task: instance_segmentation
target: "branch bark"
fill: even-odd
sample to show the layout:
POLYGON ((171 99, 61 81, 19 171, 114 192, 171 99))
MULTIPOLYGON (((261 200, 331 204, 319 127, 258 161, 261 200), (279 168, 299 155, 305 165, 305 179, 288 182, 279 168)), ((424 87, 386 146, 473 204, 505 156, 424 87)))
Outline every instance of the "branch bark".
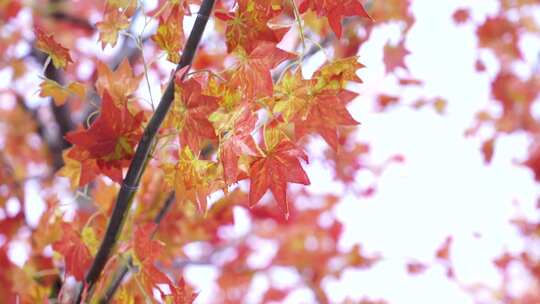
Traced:
MULTIPOLYGON (((136 193, 143 172, 155 137, 172 103, 174 96, 174 79, 170 79, 166 89, 156 110, 147 126, 139 143, 132 161, 119 192, 104 238, 89 270, 86 275, 85 279, 77 297, 77 303, 81 303, 82 291, 87 290, 90 295, 105 265, 113 250, 124 224, 127 212, 130 208, 131 204, 136 193)), ((177 66, 176 71, 184 67, 191 65, 214 4, 215 0, 204 0, 201 5, 198 15, 182 54, 181 60, 177 66)))

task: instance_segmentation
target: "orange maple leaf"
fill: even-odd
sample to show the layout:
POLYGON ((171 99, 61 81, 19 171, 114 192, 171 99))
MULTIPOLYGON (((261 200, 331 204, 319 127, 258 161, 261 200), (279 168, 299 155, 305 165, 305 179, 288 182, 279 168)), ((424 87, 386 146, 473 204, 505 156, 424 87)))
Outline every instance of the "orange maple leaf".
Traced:
POLYGON ((158 46, 167 53, 167 60, 176 63, 180 62, 180 52, 185 40, 183 28, 183 20, 184 14, 179 5, 175 5, 166 19, 161 16, 159 19, 159 25, 155 35, 152 36, 152 40, 157 43, 158 46))
POLYGON ((341 18, 349 16, 358 16, 367 18, 373 20, 368 14, 359 0, 327 0, 323 1, 317 0, 305 0, 300 4, 299 9, 300 13, 303 13, 309 9, 315 10, 318 16, 327 16, 330 26, 338 38, 340 39, 342 31, 341 18))
POLYGON ((298 139, 311 132, 318 132, 328 144, 336 151, 339 145, 337 133, 338 126, 352 126, 360 124, 351 116, 346 107, 345 104, 357 96, 354 92, 344 90, 338 93, 330 91, 320 93, 315 98, 305 119, 299 119, 295 120, 295 132, 298 139))
POLYGON ((96 87, 100 96, 103 96, 106 90, 117 106, 124 105, 132 94, 137 90, 140 82, 142 80, 143 74, 135 76, 127 58, 125 58, 114 72, 105 64, 99 61, 98 61, 97 66, 98 78, 96 82, 96 87))
POLYGON ((247 54, 242 50, 237 50, 237 54, 239 58, 239 62, 238 67, 234 70, 230 80, 230 86, 244 89, 248 100, 258 97, 271 96, 273 92, 273 83, 270 71, 282 62, 288 59, 294 59, 296 56, 278 48, 273 43, 267 42, 260 42, 258 46, 251 53, 247 54))
POLYGON ((65 68, 69 62, 73 62, 68 49, 64 47, 59 43, 54 40, 53 35, 48 35, 43 32, 39 27, 36 27, 34 31, 37 39, 35 47, 49 55, 52 60, 53 64, 57 69, 61 68, 65 68))
POLYGON ((101 42, 103 50, 107 44, 111 45, 113 47, 116 45, 119 31, 127 29, 129 25, 129 21, 125 14, 120 12, 116 9, 112 9, 105 13, 103 21, 96 23, 96 27, 99 31, 99 39, 101 42))
POLYGON ((74 94, 80 97, 80 98, 84 98, 86 93, 86 89, 84 85, 78 82, 74 82, 70 83, 67 87, 64 87, 57 82, 53 80, 49 79, 44 79, 40 86, 40 97, 52 97, 55 105, 59 106, 63 105, 66 101, 70 94, 74 94))

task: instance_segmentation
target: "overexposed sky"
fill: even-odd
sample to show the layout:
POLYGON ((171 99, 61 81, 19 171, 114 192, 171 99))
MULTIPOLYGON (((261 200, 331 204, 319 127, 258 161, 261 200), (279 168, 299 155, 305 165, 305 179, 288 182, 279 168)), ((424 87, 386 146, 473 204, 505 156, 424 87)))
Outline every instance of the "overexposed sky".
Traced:
MULTIPOLYGON (((360 291, 372 297, 385 299, 394 304, 473 303, 466 293, 446 278, 444 268, 437 266, 420 275, 411 277, 406 272, 404 265, 411 257, 425 262, 433 262, 435 252, 449 234, 454 238, 451 254, 458 279, 467 285, 478 282, 497 287, 500 278, 491 261, 504 249, 517 250, 523 245, 515 229, 508 221, 518 214, 514 203, 518 202, 525 210, 532 210, 538 190, 528 169, 514 165, 517 160, 525 160, 529 140, 525 136, 515 135, 498 140, 492 164, 484 167, 479 138, 464 138, 464 131, 473 124, 475 112, 489 106, 490 79, 499 68, 488 61, 488 74, 478 74, 473 70, 477 54, 476 39, 471 25, 455 26, 450 16, 457 7, 473 7, 472 16, 477 22, 497 10, 496 1, 442 1, 416 0, 412 6, 417 20, 405 44, 412 54, 406 60, 412 75, 425 81, 421 94, 431 97, 440 95, 448 101, 447 114, 441 117, 428 107, 419 111, 403 108, 380 114, 372 112, 370 95, 380 90, 406 96, 412 92, 394 90, 392 81, 384 76, 381 49, 387 39, 396 39, 396 25, 391 25, 379 30, 374 38, 360 52, 360 61, 368 66, 359 73, 366 83, 359 88, 366 96, 359 98, 352 108, 354 117, 362 122, 357 137, 372 144, 372 155, 382 160, 396 153, 404 154, 405 164, 392 166, 382 175, 378 194, 369 199, 349 197, 338 207, 337 214, 347 225, 342 242, 346 246, 360 241, 367 250, 380 251, 385 258, 383 262, 366 272, 350 271, 339 281, 329 283, 327 287, 337 301, 360 291)), ((538 47, 527 51, 538 55, 539 51, 538 47)))

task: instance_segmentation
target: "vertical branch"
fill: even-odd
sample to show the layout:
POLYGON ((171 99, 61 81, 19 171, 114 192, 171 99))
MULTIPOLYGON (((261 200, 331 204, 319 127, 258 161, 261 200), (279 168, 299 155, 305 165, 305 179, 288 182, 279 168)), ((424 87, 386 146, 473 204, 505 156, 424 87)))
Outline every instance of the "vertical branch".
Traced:
MULTIPOLYGON (((130 207, 137 190, 154 139, 172 103, 174 96, 174 79, 170 79, 166 89, 156 110, 145 129, 125 178, 121 187, 103 240, 92 264, 86 275, 83 288, 79 292, 77 299, 77 303, 81 301, 82 291, 87 290, 90 295, 116 243, 124 224, 127 212, 130 207)), ((178 70, 184 67, 191 65, 214 4, 215 0, 204 0, 201 5, 198 15, 182 54, 182 58, 176 68, 178 70)))

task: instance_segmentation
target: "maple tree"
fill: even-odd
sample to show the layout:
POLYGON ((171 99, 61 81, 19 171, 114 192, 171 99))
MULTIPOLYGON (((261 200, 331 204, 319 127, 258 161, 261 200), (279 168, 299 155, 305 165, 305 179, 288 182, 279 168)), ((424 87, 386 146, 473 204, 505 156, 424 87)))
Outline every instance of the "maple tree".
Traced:
MULTIPOLYGON (((409 0, 362 1, 358 0, 204 0, 158 1, 152 8, 142 1, 41 1, 31 4, 17 0, 0 2, 0 71, 9 70, 11 88, 0 91, 0 269, 0 296, 9 303, 57 302, 62 303, 194 303, 200 291, 190 284, 184 269, 190 265, 210 265, 219 270, 214 303, 244 303, 257 278, 283 266, 295 272, 302 279, 295 287, 268 286, 258 302, 281 302, 297 289, 308 288, 317 303, 333 302, 325 281, 352 269, 369 269, 384 257, 358 244, 346 249, 339 245, 345 226, 333 212, 342 199, 337 195, 312 191, 307 187, 316 177, 306 172, 315 156, 312 145, 323 146, 321 156, 336 180, 359 197, 373 196, 377 185, 357 187, 356 176, 367 171, 376 176, 391 163, 404 161, 399 154, 379 164, 369 159, 369 143, 359 142, 354 129, 363 121, 348 109, 359 94, 355 89, 362 81, 357 72, 365 68, 357 53, 379 26, 399 23, 398 43, 387 43, 382 50, 385 72, 404 88, 421 86, 423 82, 410 73, 405 59, 410 53, 405 42, 415 21, 409 0), (27 187, 38 188, 44 207, 36 224, 30 222, 26 209, 33 209, 27 187), (15 264, 9 250, 22 241, 28 253, 23 265, 15 264), (265 242, 272 242, 275 253, 264 263, 252 262, 265 242), (232 237, 226 232, 244 217, 249 221, 249 233, 232 237), (24 87, 26 75, 38 76, 31 89, 24 87), (320 65, 310 62, 320 54, 326 59, 320 65), (19 26, 31 18, 30 29, 19 26), (43 99, 37 106, 31 102, 39 96, 43 99), (21 55, 20 45, 25 45, 28 53, 21 55)), ((501 66, 490 87, 493 99, 502 111, 481 111, 466 135, 482 138, 482 153, 487 164, 494 156, 497 139, 515 132, 526 132, 533 140, 528 159, 522 162, 540 181, 539 127, 532 107, 540 91, 538 70, 523 78, 512 68, 525 58, 519 44, 525 34, 539 35, 540 28, 528 8, 540 6, 536 0, 501 1, 498 13, 474 25, 480 51, 490 50, 501 66), (485 128, 492 134, 483 139, 485 128)), ((532 286, 522 294, 510 293, 505 285, 491 294, 503 293, 507 303, 537 303, 540 299, 540 260, 533 250, 517 253, 506 252, 493 263, 508 277, 510 263, 521 264, 528 272, 532 286)), ((390 92, 380 92, 374 97, 376 111, 385 112, 401 104, 416 109, 429 106, 439 113, 446 111, 444 98, 419 96, 410 104, 390 92)), ((435 252, 435 263, 442 264, 449 279, 461 284, 455 276, 451 253, 453 238, 449 236, 435 252)), ((540 222, 517 218, 516 223, 524 238, 537 245, 540 222)), ((457 27, 473 23, 468 8, 461 8, 452 14, 457 27)), ((414 260, 405 266, 411 276, 425 271, 430 264, 414 260)), ((384 300, 346 299, 345 303, 384 303, 384 300)), ((482 73, 487 69, 480 55, 474 67, 482 73)))

